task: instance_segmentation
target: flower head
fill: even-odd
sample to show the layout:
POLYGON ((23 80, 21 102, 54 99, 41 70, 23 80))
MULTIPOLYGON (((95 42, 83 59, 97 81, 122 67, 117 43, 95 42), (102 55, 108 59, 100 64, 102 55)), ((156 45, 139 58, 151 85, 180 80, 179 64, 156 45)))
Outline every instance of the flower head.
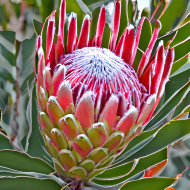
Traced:
POLYGON ((106 169, 122 151, 127 146, 127 142, 136 135, 143 129, 144 124, 150 120, 154 110, 163 95, 164 89, 169 76, 174 57, 174 49, 165 49, 161 41, 153 57, 152 52, 160 29, 160 22, 156 20, 153 34, 149 44, 141 59, 140 63, 136 72, 133 67, 141 32, 142 26, 146 18, 142 18, 135 34, 133 26, 129 25, 117 42, 119 28, 121 3, 119 0, 115 4, 115 12, 112 31, 108 50, 101 47, 104 28, 106 21, 105 6, 101 8, 95 36, 89 40, 90 26, 90 16, 85 16, 79 37, 77 39, 77 23, 75 14, 71 14, 69 21, 67 44, 64 48, 64 36, 63 36, 65 17, 65 1, 62 0, 59 15, 59 24, 57 38, 57 43, 54 42, 55 30, 55 11, 47 18, 46 51, 42 52, 42 36, 39 34, 37 49, 39 60, 37 78, 37 89, 38 103, 41 109, 39 116, 39 123, 50 154, 54 159, 55 168, 58 174, 64 176, 70 180, 89 180, 99 173, 94 169, 106 169))

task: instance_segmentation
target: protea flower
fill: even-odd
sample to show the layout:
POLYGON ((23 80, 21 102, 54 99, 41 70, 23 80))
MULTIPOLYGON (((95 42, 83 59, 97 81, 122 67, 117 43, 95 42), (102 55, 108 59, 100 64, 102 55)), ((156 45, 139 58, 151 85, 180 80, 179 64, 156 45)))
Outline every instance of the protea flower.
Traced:
POLYGON ((106 17, 105 7, 103 6, 100 12, 95 36, 89 40, 90 26, 90 18, 87 14, 84 19, 79 37, 77 39, 77 22, 76 15, 72 13, 69 18, 67 43, 64 43, 65 9, 65 0, 62 0, 59 15, 58 35, 55 37, 55 11, 46 19, 47 29, 47 36, 45 46, 42 42, 43 32, 38 37, 37 52, 39 62, 37 76, 37 93, 38 103, 41 109, 38 119, 49 153, 53 158, 55 169, 58 175, 67 182, 71 182, 74 186, 82 182, 86 184, 93 178, 107 169, 115 159, 127 146, 129 141, 140 133, 143 129, 146 123, 151 119, 152 115, 162 96, 169 76, 174 57, 174 49, 165 49, 161 40, 155 54, 152 58, 152 51, 158 36, 161 25, 159 21, 155 20, 155 26, 152 37, 148 46, 142 57, 136 72, 133 66, 141 33, 142 25, 146 18, 142 18, 135 33, 133 26, 129 24, 122 35, 118 37, 120 18, 121 2, 117 0, 115 4, 114 24, 112 30, 108 49, 101 47, 106 17), (47 50, 43 52, 44 46, 47 50))

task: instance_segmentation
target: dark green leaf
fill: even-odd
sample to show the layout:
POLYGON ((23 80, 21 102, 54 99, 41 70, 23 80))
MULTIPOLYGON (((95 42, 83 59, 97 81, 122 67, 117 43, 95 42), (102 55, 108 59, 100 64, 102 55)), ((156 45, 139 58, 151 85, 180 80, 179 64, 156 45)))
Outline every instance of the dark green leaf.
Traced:
POLYGON ((165 97, 164 101, 166 102, 174 93, 185 85, 189 80, 189 78, 190 68, 186 70, 170 77, 169 80, 166 85, 165 90, 165 97))
MULTIPOLYGON (((95 177, 92 181, 100 185, 102 185, 109 186, 118 184, 123 182, 134 176, 148 168, 167 159, 167 148, 164 149, 151 155, 140 159, 134 169, 127 175, 127 172, 126 175, 123 177, 117 178, 109 178, 110 175, 107 177, 110 179, 101 179, 100 180, 99 175, 95 177)), ((112 168, 111 171, 117 170, 117 168, 112 168)), ((122 166, 119 166, 121 171, 122 167, 122 166)), ((100 175, 101 177, 104 173, 100 175)), ((110 173, 108 172, 106 171, 106 173, 110 173)))
POLYGON ((105 180, 112 178, 120 178, 128 174, 131 170, 134 164, 134 161, 131 161, 131 162, 121 165, 120 166, 109 169, 108 169, 104 172, 101 174, 97 176, 96 175, 96 179, 105 180))
POLYGON ((16 64, 16 57, 13 53, 8 50, 1 44, 0 45, 0 52, 5 59, 12 65, 15 66, 16 64))
POLYGON ((41 5, 40 10, 42 17, 42 18, 43 23, 47 17, 51 14, 54 9, 54 1, 50 0, 41 0, 41 5))
POLYGON ((188 55, 180 59, 173 63, 172 68, 170 75, 172 75, 174 73, 180 68, 187 63, 189 59, 188 56, 188 55))
POLYGON ((92 17, 90 29, 90 39, 92 39, 96 33, 97 24, 99 16, 100 10, 100 8, 96 8, 92 13, 92 17))
POLYGON ((174 114, 173 114, 172 118, 174 118, 183 113, 188 111, 187 108, 190 107, 190 91, 187 95, 182 101, 179 105, 175 110, 174 114))
POLYGON ((61 187, 58 183, 53 180, 49 179, 37 179, 29 177, 20 177, 14 178, 6 177, 2 177, 1 179, 0 177, 0 181, 1 187, 0 185, 0 190, 6 190, 4 189, 11 190, 35 190, 33 189, 40 190, 44 189, 47 190, 60 190, 61 188, 61 187))
POLYGON ((127 8, 126 0, 121 0, 121 11, 120 22, 120 26, 118 35, 118 39, 119 41, 119 37, 122 35, 126 28, 128 24, 129 23, 133 23, 133 5, 131 0, 129 0, 128 6, 127 8))
POLYGON ((10 42, 10 43, 14 44, 15 42, 15 32, 11 31, 0 31, 0 35, 10 42))
MULTIPOLYGON (((109 2, 113 0, 82 0, 84 3, 90 10, 91 11, 92 11, 98 7, 100 7, 104 4, 109 2)), ((76 0, 80 2, 81 0, 76 0)))
POLYGON ((13 148, 9 141, 8 137, 7 137, 2 133, 0 131, 0 150, 5 149, 13 149, 13 148))
POLYGON ((180 120, 172 121, 161 128, 153 139, 153 140, 137 152, 126 159, 128 162, 134 159, 148 155, 153 153, 165 147, 178 141, 190 133, 190 121, 189 119, 187 120, 180 120))
POLYGON ((11 83, 15 84, 15 81, 10 73, 6 72, 0 72, 0 77, 7 81, 11 82, 11 83))
POLYGON ((44 160, 53 166, 53 164, 51 158, 46 152, 46 148, 41 132, 40 134, 40 129, 37 118, 38 118, 37 106, 36 101, 36 90, 32 85, 31 89, 30 100, 28 104, 29 107, 28 108, 29 113, 26 115, 30 115, 27 117, 30 117, 28 122, 29 122, 30 127, 29 132, 27 137, 26 146, 26 150, 29 155, 33 157, 38 157, 44 160))
POLYGON ((123 190, 141 190, 139 189, 145 190, 147 189, 162 190, 170 186, 174 183, 176 179, 174 178, 163 178, 163 177, 158 178, 154 177, 156 178, 146 178, 134 181, 129 182, 123 185, 120 189, 123 190))
POLYGON ((154 129, 154 130, 144 132, 139 135, 131 140, 125 149, 116 159, 112 165, 114 166, 112 167, 118 166, 116 165, 120 165, 120 162, 127 157, 128 157, 133 154, 139 150, 151 141, 154 137, 154 135, 153 135, 156 131, 158 129, 154 129))
POLYGON ((37 35, 40 35, 42 26, 42 23, 34 19, 33 20, 33 24, 35 31, 37 35))
POLYGON ((159 126, 163 123, 163 121, 172 111, 176 106, 178 106, 182 99, 185 98, 185 97, 189 91, 190 85, 190 83, 187 83, 186 85, 179 90, 174 93, 164 104, 157 112, 150 122, 146 125, 145 130, 148 130, 153 129, 159 126))
POLYGON ((46 57, 46 36, 47 30, 48 22, 46 21, 43 26, 42 34, 41 39, 42 37, 42 48, 44 53, 44 57, 46 57))
MULTIPOLYGON (((1 156, 0 162, 0 166, 11 168, 15 170, 26 172, 34 172, 48 174, 54 172, 54 169, 48 164, 42 160, 38 158, 33 158, 24 153, 18 152, 19 151, 7 150, 1 150, 0 153, 0 158, 1 156)), ((39 144, 38 145, 39 147, 39 144)))

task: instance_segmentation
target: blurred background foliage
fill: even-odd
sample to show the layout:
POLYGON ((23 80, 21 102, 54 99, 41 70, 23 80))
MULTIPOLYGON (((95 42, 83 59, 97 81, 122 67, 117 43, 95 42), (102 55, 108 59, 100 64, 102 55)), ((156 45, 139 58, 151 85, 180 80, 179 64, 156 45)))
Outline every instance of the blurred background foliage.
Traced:
MULTIPOLYGON (((3 119, 0 123, 0 131, 8 136, 12 141, 15 149, 29 151, 30 155, 41 157, 42 153, 47 151, 43 147, 37 145, 40 143, 44 145, 39 132, 37 117, 37 108, 35 100, 35 92, 33 88, 35 78, 34 75, 34 65, 36 36, 40 33, 42 24, 49 15, 54 9, 58 9, 61 0, 0 0, 0 105, 3 115, 3 119), (28 150, 28 143, 31 145, 28 150)), ((190 30, 190 5, 189 0, 138 0, 138 2, 134 0, 129 0, 128 7, 128 18, 125 11, 121 17, 121 27, 119 33, 119 37, 123 32, 124 28, 130 23, 137 27, 140 17, 145 16, 151 19, 160 19, 162 24, 162 28, 159 34, 159 40, 170 41, 175 35, 175 38, 169 47, 175 47, 176 51, 176 55, 169 82, 166 87, 166 92, 161 102, 158 106, 157 110, 162 106, 166 97, 170 98, 172 94, 173 83, 179 81, 181 86, 186 84, 190 77, 190 69, 189 52, 190 42, 189 38, 190 30), (179 45, 180 40, 185 42, 179 45), (167 9, 166 14, 161 14, 167 9), (152 12, 157 8, 158 12, 152 12), (168 35, 161 36, 166 33, 168 35)), ((78 34, 79 34, 84 16, 88 14, 92 17, 91 32, 90 37, 94 37, 100 7, 104 4, 106 5, 106 14, 113 15, 112 7, 114 5, 112 0, 66 0, 66 13, 74 12, 77 13, 78 34)), ((180 173, 190 165, 190 137, 186 138, 172 146, 170 157, 168 164, 160 176, 166 176, 173 177, 180 173)), ((170 114, 164 120, 162 124, 173 118, 181 113, 190 111, 190 92, 187 92, 186 98, 182 98, 179 105, 173 109, 170 114)), ((146 48, 152 34, 152 28, 148 22, 143 25, 140 43, 140 47, 143 52, 146 48)), ((188 171, 180 178, 175 190, 190 190, 190 179, 188 171)), ((103 41, 103 47, 107 47, 110 34, 109 26, 112 24, 110 20, 106 20, 107 24, 106 23, 103 41)), ((142 53, 139 49, 134 63, 138 65, 142 53)), ((122 8, 125 9, 126 5, 126 1, 122 0, 122 8)), ((0 144, 0 149, 5 148, 4 144, 0 144)), ((185 118, 189 117, 189 113, 182 116, 185 118)), ((58 10, 55 16, 58 17, 58 10)))

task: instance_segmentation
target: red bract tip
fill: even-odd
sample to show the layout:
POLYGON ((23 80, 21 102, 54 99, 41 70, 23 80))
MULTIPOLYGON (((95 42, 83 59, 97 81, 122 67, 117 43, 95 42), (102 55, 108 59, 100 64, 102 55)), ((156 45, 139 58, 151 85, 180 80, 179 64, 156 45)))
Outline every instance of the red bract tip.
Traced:
POLYGON ((71 20, 69 24, 68 37, 67 48, 67 52, 68 54, 73 52, 75 50, 77 37, 77 21, 76 16, 73 12, 71 15, 71 20))
POLYGON ((133 53, 130 60, 129 65, 132 66, 133 66, 133 65, 135 58, 139 42, 142 29, 143 24, 145 21, 149 22, 149 21, 146 17, 142 17, 139 23, 137 30, 135 39, 133 49, 133 53))
POLYGON ((55 31, 55 14, 52 14, 48 21, 47 31, 46 38, 46 66, 48 63, 50 58, 50 54, 52 50, 53 43, 55 31))
POLYGON ((162 97, 163 93, 164 93, 165 85, 168 80, 170 74, 170 70, 171 71, 174 58, 174 48, 170 49, 169 49, 167 54, 166 57, 164 68, 163 75, 162 73, 162 78, 160 83, 158 92, 157 97, 159 97, 157 98, 162 97))
POLYGON ((62 0, 61 5, 59 11, 59 21, 58 36, 57 35, 58 40, 56 46, 56 59, 58 63, 60 60, 60 56, 63 55, 64 55, 64 26, 65 20, 66 8, 66 4, 65 0, 62 0))
POLYGON ((122 46, 124 38, 124 33, 120 38, 116 48, 115 53, 118 57, 119 56, 121 55, 122 46))
POLYGON ((111 27, 112 33, 111 39, 109 45, 109 49, 114 52, 115 50, 116 42, 119 30, 120 20, 121 8, 121 4, 120 0, 118 0, 116 3, 115 7, 114 20, 114 25, 112 29, 111 27))
POLYGON ((81 31, 78 42, 78 49, 80 49, 84 47, 87 47, 88 45, 89 38, 90 28, 90 19, 89 15, 86 15, 84 19, 81 31))
POLYGON ((155 66, 153 70, 152 80, 151 85, 151 89, 150 93, 152 94, 156 94, 157 95, 161 80, 161 79, 163 72, 164 68, 165 60, 164 48, 162 44, 158 49, 157 53, 156 54, 155 62, 155 66))
POLYGON ((97 25, 97 29, 96 34, 95 44, 97 47, 101 47, 102 42, 102 38, 105 25, 106 19, 106 14, 104 5, 101 9, 97 25))
POLYGON ((122 54, 121 58, 122 57, 126 63, 130 63, 129 62, 131 58, 133 48, 134 40, 134 33, 132 25, 128 26, 125 32, 123 43, 122 54))
POLYGON ((137 72, 139 78, 141 77, 150 59, 152 51, 158 36, 159 31, 161 27, 160 28, 161 24, 160 21, 156 20, 155 22, 156 22, 153 34, 150 42, 145 52, 144 52, 138 67, 137 72))

